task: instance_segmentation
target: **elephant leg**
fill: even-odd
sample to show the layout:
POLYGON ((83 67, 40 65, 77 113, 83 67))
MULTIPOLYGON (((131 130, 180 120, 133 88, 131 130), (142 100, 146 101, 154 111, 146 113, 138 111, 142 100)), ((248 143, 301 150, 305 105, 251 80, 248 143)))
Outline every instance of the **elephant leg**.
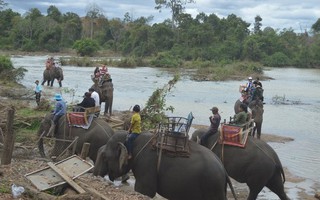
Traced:
POLYGON ((47 80, 43 80, 41 84, 41 85, 45 85, 44 84, 46 81, 47 80))
POLYGON ((62 81, 59 81, 59 87, 62 87, 62 81))
POLYGON ((274 173, 273 177, 269 180, 266 186, 267 187, 273 192, 282 200, 287 200, 289 199, 284 191, 284 186, 282 180, 282 178, 280 172, 276 172, 278 173, 274 173))
POLYGON ((256 123, 256 124, 257 138, 260 139, 261 135, 261 131, 262 123, 256 123))
POLYGON ((253 128, 252 135, 252 137, 255 137, 256 129, 257 129, 255 125, 253 128))
POLYGON ((54 82, 54 78, 52 81, 51 79, 51 82, 50 86, 53 87, 54 82))
POLYGON ((258 195, 263 188, 263 186, 261 187, 256 186, 250 187, 249 185, 250 193, 249 191, 249 195, 247 199, 248 200, 256 200, 258 195))
POLYGON ((47 86, 50 86, 50 80, 47 80, 47 86))

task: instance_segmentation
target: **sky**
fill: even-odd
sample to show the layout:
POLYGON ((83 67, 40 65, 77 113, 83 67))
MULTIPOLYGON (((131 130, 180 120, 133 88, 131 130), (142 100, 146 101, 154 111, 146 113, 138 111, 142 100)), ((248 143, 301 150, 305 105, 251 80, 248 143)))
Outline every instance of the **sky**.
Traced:
MULTIPOLYGON (((194 19, 198 13, 204 12, 207 16, 213 13, 217 15, 220 19, 225 18, 230 14, 234 14, 250 24, 254 24, 254 19, 258 14, 262 19, 262 29, 269 26, 277 30, 287 29, 291 28, 297 33, 311 30, 311 26, 320 18, 320 0, 195 0, 197 3, 190 3, 186 5, 185 13, 190 13, 194 19)), ((167 19, 171 18, 171 13, 169 9, 163 8, 160 12, 154 8, 156 6, 154 0, 67 0, 53 0, 49 1, 43 0, 3 0, 9 5, 5 8, 10 8, 14 11, 24 15, 30 8, 38 8, 45 16, 47 13, 47 8, 51 5, 56 6, 62 13, 71 12, 77 13, 80 17, 85 16, 90 4, 95 4, 102 8, 103 13, 108 19, 115 18, 119 18, 123 19, 127 11, 134 20, 142 16, 145 17, 153 16, 153 21, 150 23, 159 23, 167 19)))

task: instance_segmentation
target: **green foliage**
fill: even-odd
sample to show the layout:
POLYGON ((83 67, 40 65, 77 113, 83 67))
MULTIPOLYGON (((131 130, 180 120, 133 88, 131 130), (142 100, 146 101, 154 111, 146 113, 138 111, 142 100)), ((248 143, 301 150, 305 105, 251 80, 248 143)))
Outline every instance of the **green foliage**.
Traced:
POLYGON ((99 50, 99 46, 97 42, 95 40, 89 39, 81 39, 83 40, 78 40, 74 43, 73 48, 74 49, 75 49, 80 56, 92 56, 99 50))
POLYGON ((155 58, 150 61, 152 62, 150 62, 152 66, 164 68, 176 68, 181 66, 182 62, 180 59, 172 55, 168 52, 163 52, 165 53, 158 53, 158 54, 155 58))
POLYGON ((169 111, 173 112, 174 108, 170 106, 167 107, 166 102, 166 97, 167 95, 178 81, 180 77, 178 76, 180 75, 175 75, 172 80, 169 81, 163 88, 159 88, 153 92, 153 93, 149 98, 144 108, 141 112, 142 122, 142 129, 145 130, 150 130, 156 128, 156 127, 159 123, 163 122, 166 116, 164 111, 169 111))
POLYGON ((280 52, 276 52, 276 53, 272 55, 265 58, 263 62, 265 64, 263 65, 274 67, 279 67, 290 66, 291 64, 290 60, 284 53, 280 52))
POLYGON ((0 73, 5 70, 11 70, 13 69, 13 65, 9 57, 7 56, 0 55, 0 73))

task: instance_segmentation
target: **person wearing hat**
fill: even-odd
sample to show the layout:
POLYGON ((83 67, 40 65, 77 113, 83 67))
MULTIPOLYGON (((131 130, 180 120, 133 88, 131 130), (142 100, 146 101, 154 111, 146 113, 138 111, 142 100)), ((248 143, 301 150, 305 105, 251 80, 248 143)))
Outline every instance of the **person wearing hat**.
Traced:
POLYGON ((91 99, 91 93, 89 92, 85 92, 84 97, 84 98, 81 103, 77 104, 77 107, 79 107, 75 109, 79 112, 84 112, 85 110, 85 108, 94 107, 95 107, 95 101, 92 97, 91 99))
POLYGON ((35 91, 35 96, 36 102, 38 106, 40 105, 40 101, 42 89, 41 85, 39 84, 39 80, 36 80, 35 83, 36 84, 35 91))
POLYGON ((65 101, 63 101, 61 94, 57 94, 59 93, 55 94, 54 99, 55 101, 56 99, 56 104, 54 110, 52 114, 53 114, 53 121, 55 126, 57 125, 60 118, 62 116, 66 114, 66 105, 65 101))
POLYGON ((217 107, 214 107, 209 110, 211 110, 213 115, 209 117, 210 125, 209 129, 201 138, 200 144, 204 146, 208 138, 212 135, 213 135, 218 132, 219 124, 220 126, 221 117, 218 111, 219 111, 217 107))
POLYGON ((140 111, 140 107, 139 105, 135 105, 133 108, 133 114, 131 118, 130 126, 128 130, 129 134, 127 141, 126 140, 125 145, 128 151, 128 159, 131 159, 132 157, 133 147, 133 143, 136 138, 140 135, 141 131, 141 120, 140 111))

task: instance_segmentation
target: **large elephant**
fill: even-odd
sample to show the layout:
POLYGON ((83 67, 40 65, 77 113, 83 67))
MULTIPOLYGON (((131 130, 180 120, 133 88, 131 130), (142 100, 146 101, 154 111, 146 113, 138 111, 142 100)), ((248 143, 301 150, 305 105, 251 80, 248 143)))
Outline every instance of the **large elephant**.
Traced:
POLYGON ((62 87, 62 80, 64 79, 63 72, 62 68, 61 67, 57 67, 51 66, 53 67, 47 68, 45 69, 43 73, 43 79, 42 84, 43 86, 45 82, 47 82, 47 86, 51 86, 52 88, 55 79, 57 79, 60 87, 62 87))
POLYGON ((95 83, 95 84, 91 86, 99 93, 100 101, 100 103, 105 102, 105 106, 104 115, 106 115, 109 113, 110 117, 112 114, 113 96, 113 90, 114 92, 113 83, 109 81, 105 81, 100 87, 99 84, 95 83))
MULTIPOLYGON (((215 153, 222 161, 228 174, 238 182, 247 184, 250 190, 247 200, 255 200, 264 186, 268 187, 273 192, 278 195, 281 200, 285 200, 289 199, 284 191, 284 187, 285 177, 282 165, 275 151, 265 142, 256 138, 248 137, 246 145, 244 148, 233 146, 219 144, 218 140, 220 132, 209 137, 207 141, 204 145, 215 153)), ((197 129, 192 135, 191 140, 195 141, 208 131, 205 129, 197 129)))
MULTIPOLYGON (((88 156, 91 160, 95 162, 97 155, 98 149, 105 144, 106 144, 109 139, 114 133, 113 129, 109 126, 105 120, 98 118, 94 118, 91 123, 90 128, 86 129, 79 127, 72 127, 74 126, 69 127, 68 123, 66 123, 66 117, 62 116, 59 120, 57 127, 55 127, 52 118, 52 114, 47 114, 41 122, 40 127, 38 131, 38 135, 46 135, 52 133, 50 132, 55 130, 54 137, 58 139, 74 139, 77 135, 78 137, 77 145, 75 151, 78 154, 80 154, 84 143, 90 143, 90 147, 89 151, 88 156)), ((63 151, 66 146, 70 144, 56 139, 55 145, 52 151, 57 155, 63 151)), ((38 146, 40 153, 43 157, 45 156, 42 136, 39 140, 38 146)))
POLYGON ((190 157, 175 157, 162 154, 160 162, 158 156, 159 152, 151 148, 151 142, 154 136, 152 133, 141 133, 134 142, 133 155, 133 159, 127 160, 127 150, 124 144, 128 134, 124 131, 119 131, 112 136, 106 145, 102 146, 99 150, 93 173, 102 177, 108 173, 111 181, 125 174, 131 169, 135 177, 136 181, 134 187, 136 191, 152 198, 157 193, 168 199, 177 200, 193 200, 197 199, 202 200, 221 200, 226 199, 226 190, 227 184, 230 180, 225 171, 220 160, 207 149, 198 144, 191 141, 189 142, 190 152, 190 157))
MULTIPOLYGON (((255 125, 253 132, 253 138, 255 135, 256 130, 257 132, 257 138, 260 139, 261 135, 261 130, 262 126, 264 109, 263 110, 263 105, 262 101, 258 100, 254 100, 250 102, 248 106, 251 110, 252 114, 252 119, 254 119, 255 125)), ((235 103, 234 108, 235 113, 237 114, 239 112, 239 108, 242 102, 238 99, 235 103)))

